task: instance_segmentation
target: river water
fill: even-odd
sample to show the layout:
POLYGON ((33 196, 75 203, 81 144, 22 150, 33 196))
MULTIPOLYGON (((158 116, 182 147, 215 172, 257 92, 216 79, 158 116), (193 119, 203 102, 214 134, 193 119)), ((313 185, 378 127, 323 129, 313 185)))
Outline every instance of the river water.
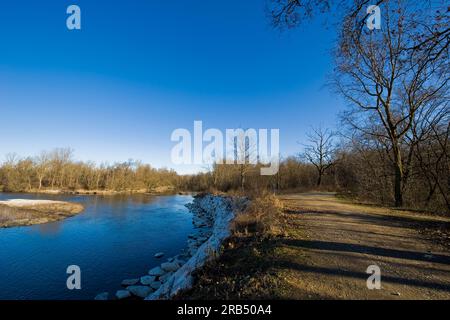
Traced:
POLYGON ((11 199, 46 199, 79 202, 85 206, 85 211, 79 215, 57 222, 33 226, 6 228, 0 229, 0 299, 93 299, 99 292, 108 291, 111 297, 119 289, 122 280, 128 278, 136 278, 146 274, 148 270, 162 262, 167 258, 179 254, 186 246, 188 235, 193 232, 192 215, 184 205, 192 201, 192 197, 188 195, 160 196, 141 195, 113 196, 59 196, 0 193, 0 200, 11 199), (66 281, 69 276, 66 272, 68 265, 78 265, 81 270, 81 290, 69 290, 66 285, 66 281), (164 252, 165 256, 161 259, 153 258, 156 252, 164 252))

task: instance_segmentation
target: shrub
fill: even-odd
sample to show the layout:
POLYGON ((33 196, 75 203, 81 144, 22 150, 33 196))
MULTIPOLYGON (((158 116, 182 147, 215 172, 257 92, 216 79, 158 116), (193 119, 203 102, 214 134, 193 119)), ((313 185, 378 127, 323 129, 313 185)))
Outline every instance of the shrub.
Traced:
POLYGON ((282 231, 282 203, 272 194, 263 194, 255 198, 254 198, 244 211, 238 213, 234 221, 233 220, 232 230, 235 235, 244 234, 242 235, 269 236, 279 235, 282 231))

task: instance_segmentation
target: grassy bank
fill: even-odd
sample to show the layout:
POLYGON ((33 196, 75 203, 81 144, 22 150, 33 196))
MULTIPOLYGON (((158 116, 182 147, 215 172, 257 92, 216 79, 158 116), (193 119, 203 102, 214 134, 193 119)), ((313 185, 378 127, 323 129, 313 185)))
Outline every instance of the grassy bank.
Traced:
POLYGON ((80 213, 84 210, 82 204, 57 201, 43 200, 10 200, 8 201, 0 201, 0 227, 6 227, 23 226, 47 223, 64 219, 80 213))
POLYGON ((268 195, 253 199, 251 205, 243 212, 239 212, 232 226, 232 236, 224 242, 222 255, 216 260, 210 262, 195 273, 196 283, 193 289, 179 295, 175 299, 256 299, 283 298, 283 282, 278 276, 276 270, 278 256, 277 243, 285 236, 284 217, 281 202, 273 196, 268 195))

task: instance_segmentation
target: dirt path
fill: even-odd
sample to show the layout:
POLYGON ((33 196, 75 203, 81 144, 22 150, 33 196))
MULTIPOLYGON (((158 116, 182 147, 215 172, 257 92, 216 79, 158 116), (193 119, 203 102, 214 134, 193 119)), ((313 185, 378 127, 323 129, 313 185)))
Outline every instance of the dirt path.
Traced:
POLYGON ((448 249, 428 239, 426 235, 418 231, 418 226, 435 229, 449 223, 450 219, 426 217, 422 214, 351 204, 337 199, 332 194, 316 193, 279 196, 286 208, 286 220, 288 224, 288 235, 284 240, 279 252, 284 260, 281 275, 287 284, 286 297, 293 299, 450 299, 450 254, 448 249), (381 270, 381 290, 367 290, 366 281, 369 276, 366 272, 368 265, 378 265, 381 270))

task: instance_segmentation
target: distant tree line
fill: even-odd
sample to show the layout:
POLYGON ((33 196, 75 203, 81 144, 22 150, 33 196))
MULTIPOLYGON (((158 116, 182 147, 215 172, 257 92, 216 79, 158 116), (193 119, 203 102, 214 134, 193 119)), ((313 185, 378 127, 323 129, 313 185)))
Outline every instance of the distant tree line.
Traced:
MULTIPOLYGON (((381 144, 364 136, 355 136, 349 139, 328 130, 317 128, 311 131, 309 144, 305 145, 299 154, 281 160, 278 173, 272 176, 261 176, 260 171, 261 165, 241 164, 216 164, 206 172, 190 175, 179 175, 173 170, 157 169, 137 161, 130 161, 108 165, 73 160, 73 152, 69 149, 56 149, 50 152, 43 152, 37 157, 20 158, 15 155, 8 155, 0 167, 0 190, 7 192, 40 192, 48 190, 75 191, 79 190, 88 191, 148 192, 187 191, 238 192, 248 194, 259 194, 264 191, 276 193, 309 191, 314 190, 337 191, 362 200, 387 205, 395 205, 395 173, 391 160, 381 144)), ((450 126, 447 122, 447 126, 433 127, 426 139, 415 145, 408 159, 408 178, 403 190, 404 196, 404 207, 440 212, 450 212, 450 126)), ((401 148, 405 154, 410 152, 407 144, 401 148)))
POLYGON ((73 191, 77 190, 94 191, 137 191, 148 192, 174 189, 177 184, 178 177, 175 171, 164 169, 157 169, 137 161, 130 160, 126 162, 109 165, 105 164, 97 165, 92 162, 73 161, 73 151, 69 149, 56 149, 49 152, 43 152, 37 157, 19 158, 16 154, 8 155, 0 167, 0 190, 10 192, 27 192, 51 190, 73 191))

